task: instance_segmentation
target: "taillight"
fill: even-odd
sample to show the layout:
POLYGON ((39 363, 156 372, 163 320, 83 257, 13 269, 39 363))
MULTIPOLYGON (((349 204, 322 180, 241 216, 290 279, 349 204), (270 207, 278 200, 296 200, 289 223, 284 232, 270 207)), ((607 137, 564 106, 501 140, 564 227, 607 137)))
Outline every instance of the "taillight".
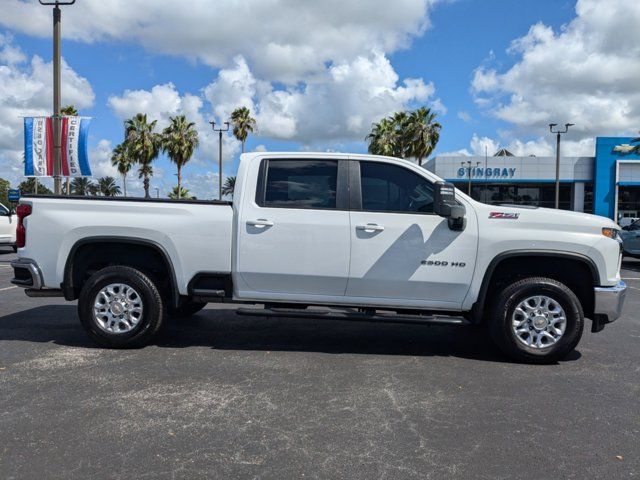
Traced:
POLYGON ((23 220, 32 213, 32 206, 28 204, 21 204, 16 208, 16 212, 18 219, 18 224, 16 228, 16 243, 18 248, 23 248, 26 243, 26 229, 23 220))

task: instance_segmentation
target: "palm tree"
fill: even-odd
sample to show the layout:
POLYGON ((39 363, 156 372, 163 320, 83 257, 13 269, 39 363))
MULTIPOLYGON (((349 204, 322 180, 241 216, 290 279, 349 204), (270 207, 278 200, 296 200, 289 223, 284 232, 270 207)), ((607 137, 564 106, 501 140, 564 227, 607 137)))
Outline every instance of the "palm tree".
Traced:
POLYGON ((424 158, 428 157, 434 149, 439 139, 441 125, 435 121, 436 114, 426 107, 422 107, 410 112, 397 112, 372 124, 372 130, 366 138, 368 142, 368 151, 373 154, 393 156, 401 158, 415 157, 420 166, 424 158))
POLYGON ((408 155, 408 147, 410 144, 409 119, 409 114, 405 111, 401 111, 399 112, 395 112, 390 118, 394 126, 396 142, 394 150, 394 156, 401 158, 406 158, 408 155))
POLYGON ((407 156, 417 158, 418 165, 422 165, 422 161, 431 154, 439 140, 440 131, 442 127, 439 123, 435 121, 436 114, 426 107, 421 107, 409 113, 407 126, 408 142, 407 156))
POLYGON ((227 177, 227 178, 223 186, 222 191, 223 196, 228 196, 233 197, 235 188, 236 178, 235 176, 230 176, 232 177, 227 177))
POLYGON ((183 167, 191 158, 199 143, 198 137, 198 133, 195 128, 195 123, 187 121, 184 115, 171 117, 171 122, 169 126, 164 129, 162 136, 162 147, 172 162, 176 164, 177 168, 177 178, 178 184, 176 190, 179 199, 182 191, 182 176, 181 172, 183 167))
POLYGON ((182 188, 182 186, 180 191, 179 192, 177 186, 175 186, 172 191, 167 195, 171 199, 196 199, 196 197, 191 195, 188 189, 182 188))
POLYGON ((138 170, 139 178, 144 178, 143 184, 145 192, 145 198, 150 198, 149 191, 149 177, 153 175, 152 163, 159 155, 161 144, 161 136, 154 131, 157 121, 148 122, 146 114, 139 113, 135 116, 125 122, 125 137, 131 157, 140 165, 138 170))
POLYGON ((128 147, 126 142, 123 142, 115 147, 112 152, 111 161, 112 165, 116 167, 118 172, 122 176, 123 182, 124 197, 127 197, 126 178, 128 173, 134 165, 128 155, 128 147))
POLYGON ((397 143, 397 134, 395 124, 391 118, 382 118, 378 123, 373 123, 371 133, 365 138, 369 142, 368 149, 369 153, 376 155, 396 156, 395 155, 398 148, 397 143))
POLYGON ((97 182, 97 190, 101 195, 110 197, 119 195, 121 192, 120 187, 116 183, 114 178, 110 176, 106 176, 98 179, 97 182))
POLYGON ((245 107, 239 107, 234 110, 231 115, 231 122, 233 126, 233 134, 237 140, 241 142, 243 154, 245 150, 245 143, 249 133, 254 133, 256 126, 256 120, 251 115, 249 108, 245 107))
POLYGON ((61 115, 66 116, 78 116, 78 111, 75 107, 74 105, 67 105, 61 109, 61 115))
POLYGON ((85 177, 75 177, 71 183, 70 188, 72 194, 79 196, 84 196, 92 194, 92 190, 93 184, 89 178, 85 177))
POLYGON ((23 193, 53 194, 53 192, 44 185, 43 185, 37 181, 37 177, 30 177, 23 181, 18 185, 18 189, 23 193), (37 192, 35 191, 37 187, 37 192))

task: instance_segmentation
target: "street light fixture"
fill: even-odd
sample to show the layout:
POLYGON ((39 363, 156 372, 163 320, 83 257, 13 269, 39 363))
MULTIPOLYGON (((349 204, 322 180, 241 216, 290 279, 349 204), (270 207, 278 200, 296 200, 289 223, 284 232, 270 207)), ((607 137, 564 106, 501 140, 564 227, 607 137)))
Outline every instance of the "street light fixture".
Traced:
POLYGON ((561 134, 567 133, 568 128, 575 125, 572 123, 566 123, 563 130, 557 129, 554 132, 554 128, 558 125, 555 123, 550 123, 549 128, 551 133, 555 133, 557 135, 556 150, 556 168, 555 191, 555 208, 559 210, 559 203, 560 181, 560 152, 561 134))
POLYGON ((227 128, 220 128, 216 129, 215 126, 216 123, 213 121, 209 122, 212 126, 213 131, 219 133, 219 200, 222 200, 222 133, 228 131, 230 127, 230 122, 227 121, 223 123, 227 128))
POLYGON ((54 0, 50 1, 44 0, 39 0, 39 3, 44 6, 53 6, 53 108, 54 112, 53 119, 54 166, 53 170, 54 182, 54 192, 57 196, 61 194, 61 160, 62 156, 61 137, 61 11, 60 6, 73 5, 76 0, 68 0, 64 1, 54 0))

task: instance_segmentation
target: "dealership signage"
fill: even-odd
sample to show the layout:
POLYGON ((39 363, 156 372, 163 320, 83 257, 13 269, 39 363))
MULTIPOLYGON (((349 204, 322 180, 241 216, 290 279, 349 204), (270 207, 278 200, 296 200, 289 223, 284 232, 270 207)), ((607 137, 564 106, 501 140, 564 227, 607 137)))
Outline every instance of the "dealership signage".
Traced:
POLYGON ((494 179, 501 178, 514 178, 516 171, 516 167, 500 168, 489 168, 471 167, 473 168, 465 167, 460 167, 457 172, 457 176, 460 178, 468 178, 469 176, 472 178, 490 178, 494 179))

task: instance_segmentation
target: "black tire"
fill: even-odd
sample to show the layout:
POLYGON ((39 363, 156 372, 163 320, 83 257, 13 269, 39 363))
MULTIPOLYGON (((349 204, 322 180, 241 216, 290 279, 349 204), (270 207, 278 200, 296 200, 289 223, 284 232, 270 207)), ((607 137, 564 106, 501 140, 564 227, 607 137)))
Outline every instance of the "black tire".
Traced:
POLYGON ((189 301, 182 304, 178 307, 174 307, 170 306, 167 309, 168 316, 174 318, 187 318, 195 314, 201 310, 206 306, 207 302, 199 302, 189 301))
POLYGON ((81 323, 91 339, 101 346, 109 348, 133 348, 147 345, 160 328, 166 313, 161 296, 156 286, 148 276, 136 269, 124 266, 110 266, 98 271, 89 278, 83 287, 78 300, 78 313, 81 323), (109 332, 102 328, 94 317, 93 310, 97 295, 105 287, 113 283, 125 284, 133 288, 139 295, 142 305, 142 313, 136 325, 130 331, 123 333, 109 332))
POLYGON ((516 281, 506 287, 499 293, 492 309, 489 321, 489 328, 491 336, 500 349, 511 358, 520 362, 536 364, 545 364, 554 363, 561 359, 574 350, 581 338, 584 326, 584 313, 580 302, 574 292, 565 285, 553 279, 541 277, 533 277, 516 281), (558 303, 565 313, 566 323, 564 334, 554 343, 548 346, 540 348, 529 346, 520 340, 512 328, 512 317, 519 303, 528 298, 537 295, 543 295, 558 303))

